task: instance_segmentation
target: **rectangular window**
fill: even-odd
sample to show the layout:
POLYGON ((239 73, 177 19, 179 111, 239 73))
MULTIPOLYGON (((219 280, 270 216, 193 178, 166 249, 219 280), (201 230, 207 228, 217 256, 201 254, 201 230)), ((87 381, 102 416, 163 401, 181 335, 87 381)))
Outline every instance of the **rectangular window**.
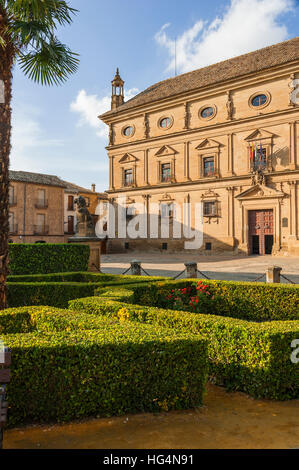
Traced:
POLYGON ((74 216, 68 216, 68 233, 73 233, 74 231, 74 216))
POLYGON ((36 208, 45 208, 47 207, 46 194, 46 193, 44 189, 38 189, 37 193, 36 208))
POLYGON ((205 177, 214 176, 215 174, 215 162, 214 157, 207 157, 203 159, 203 173, 205 177))
POLYGON ((166 163, 161 165, 161 181, 164 182, 170 182, 171 180, 171 165, 170 163, 166 163))
POLYGON ((86 206, 89 207, 90 205, 90 198, 85 196, 84 197, 86 202, 86 206))
POLYGON ((15 233, 14 215, 14 214, 15 213, 9 213, 9 233, 15 233))
POLYGON ((73 211, 74 209, 74 196, 69 195, 68 198, 68 209, 69 211, 73 211))
POLYGON ((205 250, 207 251, 211 251, 212 249, 212 243, 211 242, 207 242, 205 245, 205 250))
POLYGON ((161 213, 161 217, 173 217, 173 204, 162 203, 160 207, 161 213))
POLYGON ((48 228, 45 224, 46 222, 46 218, 45 214, 37 214, 37 224, 34 228, 34 234, 40 234, 40 235, 49 233, 48 232, 48 228))
POLYGON ((267 155, 266 148, 262 147, 262 150, 259 145, 256 150, 251 149, 251 167, 252 167, 254 171, 262 170, 266 168, 267 162, 267 158, 266 160, 267 155))
POLYGON ((11 186, 9 188, 9 205, 15 205, 16 201, 15 200, 15 193, 14 188, 15 187, 11 186))
POLYGON ((216 202, 214 201, 205 201, 203 207, 203 215, 206 216, 215 216, 216 214, 216 202))
POLYGON ((131 169, 126 169, 128 170, 124 170, 124 186, 131 186, 133 183, 133 170, 131 169))
POLYGON ((162 243, 162 250, 168 250, 168 244, 166 243, 162 243))

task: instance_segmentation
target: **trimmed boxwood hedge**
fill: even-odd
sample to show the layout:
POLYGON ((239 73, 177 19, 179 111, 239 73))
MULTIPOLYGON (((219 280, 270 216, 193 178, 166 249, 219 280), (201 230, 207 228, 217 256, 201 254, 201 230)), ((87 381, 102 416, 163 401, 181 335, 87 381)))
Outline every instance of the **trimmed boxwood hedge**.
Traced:
MULTIPOLYGON (((188 332, 177 332, 155 325, 138 325, 124 321, 45 307, 30 307, 14 310, 14 317, 18 323, 19 333, 11 335, 11 326, 6 327, 7 334, 1 335, 4 342, 12 351, 11 380, 8 386, 9 417, 8 426, 37 422, 63 422, 89 416, 108 416, 139 412, 192 408, 201 405, 208 369, 207 342, 188 332), (30 333, 21 333, 22 328, 27 328, 29 323, 33 329, 30 333), (27 327, 23 322, 27 315, 27 327)), ((11 315, 12 311, 0 313, 0 318, 11 315)))
POLYGON ((57 274, 21 276, 10 276, 7 284, 8 288, 7 298, 9 307, 17 307, 35 305, 46 305, 63 308, 68 306, 68 301, 72 299, 101 294, 109 287, 116 286, 121 289, 124 285, 128 285, 131 289, 141 283, 146 283, 156 281, 161 281, 162 278, 134 276, 127 276, 103 274, 83 273, 69 273, 57 274))
POLYGON ((121 284, 134 283, 151 282, 167 280, 167 277, 151 276, 144 276, 122 275, 101 273, 85 272, 65 272, 61 273, 40 274, 28 275, 8 275, 8 282, 81 282, 105 283, 105 285, 110 284, 114 285, 121 284))
MULTIPOLYGON (((209 291, 212 295, 215 295, 216 300, 211 302, 211 311, 205 313, 254 321, 292 320, 299 319, 299 286, 291 285, 277 285, 262 283, 239 282, 231 281, 219 281, 203 280, 204 284, 208 285, 209 291)), ((195 295, 197 282, 193 280, 185 280, 183 281, 169 281, 142 286, 138 286, 134 287, 134 295, 131 303, 167 308, 171 308, 170 301, 166 298, 172 289, 181 288, 192 285, 195 295)))
POLYGON ((90 249, 88 245, 73 244, 9 244, 9 269, 11 274, 31 274, 54 273, 76 271, 87 271, 88 268, 90 249))
POLYGON ((299 338, 299 321, 281 321, 258 323, 218 316, 189 313, 119 302, 99 297, 77 299, 70 302, 70 309, 93 314, 105 315, 113 318, 123 314, 132 321, 153 324, 174 329, 176 331, 186 331, 199 334, 208 340, 209 348, 210 378, 216 383, 224 386, 229 390, 237 390, 245 392, 257 398, 264 398, 280 400, 299 398, 299 364, 292 363, 291 358, 292 349, 291 344, 293 340, 299 338))

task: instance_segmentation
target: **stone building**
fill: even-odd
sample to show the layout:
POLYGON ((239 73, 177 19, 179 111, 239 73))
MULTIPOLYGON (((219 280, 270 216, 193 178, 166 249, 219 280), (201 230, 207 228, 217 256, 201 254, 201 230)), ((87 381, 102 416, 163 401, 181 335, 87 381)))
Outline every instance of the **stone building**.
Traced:
POLYGON ((11 242, 18 243, 34 243, 38 242, 57 243, 64 243, 64 193, 65 185, 57 176, 40 174, 21 171, 9 171, 10 180, 9 197, 9 237, 11 242))
MULTIPOLYGON (((34 243, 38 242, 55 243, 62 243, 67 242, 69 237, 75 233, 76 221, 76 209, 74 201, 77 197, 81 195, 85 197, 88 207, 96 223, 96 208, 99 203, 107 201, 107 194, 96 192, 96 188, 93 184, 91 190, 79 186, 69 182, 65 181, 54 175, 49 175, 20 171, 10 171, 9 175, 10 179, 9 200, 9 240, 15 243, 34 243)), ((103 243, 103 251, 105 247, 103 243)))
MULTIPOLYGON (((112 83, 112 109, 99 117, 109 126, 109 144, 107 148, 110 165, 109 199, 116 204, 117 198, 125 196, 127 210, 137 203, 143 203, 146 211, 150 203, 156 202, 161 208, 160 214, 168 207, 171 220, 173 204, 202 203, 204 237, 200 252, 229 252, 249 254, 282 254, 299 255, 298 181, 299 177, 298 133, 299 113, 299 94, 296 89, 299 72, 299 37, 291 40, 156 83, 127 102, 123 102, 123 83, 118 71, 112 83)), ((151 238, 148 231, 146 239, 117 238, 118 226, 115 239, 109 241, 109 251, 123 251, 127 249, 154 249, 183 250, 184 239, 158 237, 151 238)), ((194 209, 190 216, 193 226, 195 217, 194 209)))

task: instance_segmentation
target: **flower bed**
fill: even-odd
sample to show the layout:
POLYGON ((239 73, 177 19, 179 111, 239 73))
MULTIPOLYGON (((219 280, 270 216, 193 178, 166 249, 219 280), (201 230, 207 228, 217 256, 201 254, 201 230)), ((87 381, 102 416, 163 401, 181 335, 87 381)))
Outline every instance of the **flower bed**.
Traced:
POLYGON ((198 281, 192 280, 186 280, 182 281, 169 281, 153 283, 146 286, 138 286, 134 287, 134 295, 131 303, 155 306, 165 308, 177 309, 174 298, 169 296, 173 294, 173 291, 178 293, 177 297, 181 299, 178 307, 180 310, 183 303, 183 310, 194 311, 211 314, 255 321, 292 320, 299 319, 299 286, 290 285, 258 283, 227 281, 213 281, 205 280, 203 285, 207 285, 206 289, 210 296, 201 295, 201 302, 196 303, 196 309, 191 305, 188 306, 188 299, 197 296, 197 292, 198 281), (186 294, 181 293, 187 289, 186 294))

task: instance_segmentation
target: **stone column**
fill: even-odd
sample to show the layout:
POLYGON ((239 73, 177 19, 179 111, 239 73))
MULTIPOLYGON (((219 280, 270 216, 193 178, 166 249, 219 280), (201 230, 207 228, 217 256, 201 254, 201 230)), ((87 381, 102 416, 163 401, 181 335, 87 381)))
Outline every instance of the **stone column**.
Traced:
POLYGON ((296 185, 297 181, 290 181, 288 183, 290 187, 290 238, 295 238, 296 240, 298 235, 297 230, 297 219, 298 215, 297 208, 297 196, 296 192, 297 188, 296 185))
POLYGON ((189 142, 185 142, 184 147, 184 176, 185 180, 190 180, 190 176, 189 159, 189 142))
POLYGON ((227 135, 228 155, 228 160, 227 175, 229 176, 233 176, 234 172, 233 171, 233 135, 235 135, 231 133, 227 135))
POLYGON ((296 122, 291 122, 289 123, 290 129, 290 168, 291 170, 295 170, 297 166, 296 163, 296 122))
POLYGON ((109 160, 110 166, 110 171, 109 169, 110 175, 110 190, 114 190, 114 158, 112 155, 109 160))
POLYGON ((148 150, 145 150, 144 153, 144 184, 147 185, 149 184, 148 177, 148 150))

